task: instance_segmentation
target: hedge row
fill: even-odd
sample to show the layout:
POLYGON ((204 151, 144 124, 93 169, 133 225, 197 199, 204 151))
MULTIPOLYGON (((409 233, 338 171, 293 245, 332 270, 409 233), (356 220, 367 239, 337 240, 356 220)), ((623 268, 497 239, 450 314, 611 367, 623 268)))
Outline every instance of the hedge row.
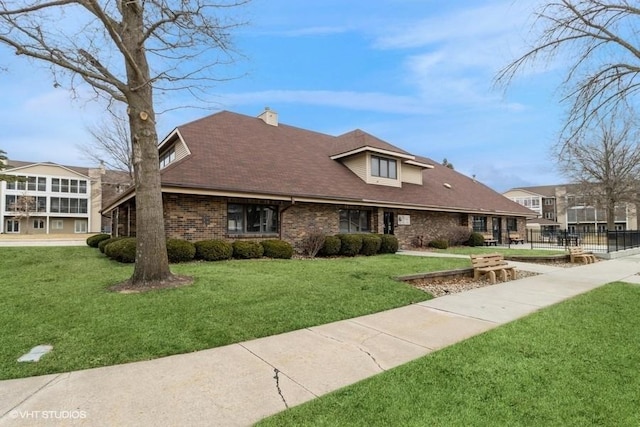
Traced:
POLYGON ((393 235, 365 234, 339 234, 334 236, 326 236, 324 244, 318 253, 318 255, 326 257, 333 256, 350 256, 363 255, 368 256, 385 253, 393 253, 397 252, 399 245, 397 238, 393 235))
MULTIPOLYGON (((225 260, 233 258, 245 259, 265 257, 287 259, 293 257, 293 247, 287 242, 279 240, 269 240, 261 242, 253 241, 236 241, 232 243, 221 240, 206 240, 193 243, 180 239, 167 239, 167 254, 170 263, 186 262, 195 259, 210 261, 225 260)), ((97 235, 87 239, 87 245, 94 247, 98 247, 100 251, 110 258, 123 263, 135 263, 136 245, 136 239, 132 237, 111 237, 107 235, 97 235)))

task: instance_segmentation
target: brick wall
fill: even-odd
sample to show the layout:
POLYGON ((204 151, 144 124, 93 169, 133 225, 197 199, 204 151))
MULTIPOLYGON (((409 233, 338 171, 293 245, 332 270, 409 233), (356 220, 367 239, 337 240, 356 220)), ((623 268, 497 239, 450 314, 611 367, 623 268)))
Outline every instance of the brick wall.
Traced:
MULTIPOLYGON (((394 212, 394 234, 398 238, 401 248, 410 248, 416 236, 422 236, 425 245, 432 240, 449 236, 452 229, 462 227, 470 229, 472 222, 467 214, 388 209, 353 206, 305 203, 288 203, 192 195, 164 194, 163 199, 166 237, 196 241, 208 239, 221 239, 231 241, 237 239, 259 240, 280 238, 291 243, 296 250, 300 250, 305 237, 313 230, 321 231, 328 235, 339 234, 339 209, 363 209, 371 211, 371 232, 383 233, 384 226, 384 212, 394 212), (227 202, 234 203, 250 203, 279 204, 279 233, 263 235, 247 234, 241 235, 227 234, 227 202), (410 225, 398 225, 398 215, 410 215, 410 225)), ((135 235, 135 203, 119 207, 118 217, 118 228, 120 235, 135 235)), ((518 230, 525 236, 525 219, 518 219, 518 230)), ((506 218, 501 218, 504 233, 506 233, 506 218)))

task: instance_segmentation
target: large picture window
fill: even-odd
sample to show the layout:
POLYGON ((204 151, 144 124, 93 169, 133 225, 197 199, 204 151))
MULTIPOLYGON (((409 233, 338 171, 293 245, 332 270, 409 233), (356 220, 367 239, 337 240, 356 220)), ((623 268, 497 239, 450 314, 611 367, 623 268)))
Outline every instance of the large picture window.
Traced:
POLYGON ((374 176, 393 179, 397 179, 397 167, 396 160, 392 159, 384 158, 376 156, 371 156, 371 175, 374 176))
POLYGON ((339 211, 340 221, 340 233, 347 233, 370 232, 370 212, 365 210, 344 209, 339 211))
POLYGON ((277 233, 278 229, 278 210, 277 206, 267 205, 258 205, 228 204, 228 232, 238 234, 245 233, 268 234, 277 233))
POLYGON ((86 214, 88 211, 88 204, 86 199, 65 198, 57 197, 51 197, 50 201, 51 203, 50 212, 55 213, 81 213, 86 214))
POLYGON ((479 233, 487 232, 487 217, 485 216, 474 216, 473 219, 473 231, 476 232, 481 232, 479 233))

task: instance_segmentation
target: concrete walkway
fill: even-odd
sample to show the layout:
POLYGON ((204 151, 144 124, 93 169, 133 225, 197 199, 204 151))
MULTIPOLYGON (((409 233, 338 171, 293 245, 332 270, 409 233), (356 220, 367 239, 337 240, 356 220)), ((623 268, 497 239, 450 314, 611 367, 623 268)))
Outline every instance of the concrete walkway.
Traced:
POLYGON ((640 255, 567 268, 515 263, 521 270, 534 270, 543 274, 473 290, 375 314, 218 348, 142 362, 15 380, 0 381, 0 426, 65 426, 69 425, 98 426, 247 426, 263 418, 394 367, 541 309, 613 281, 640 282, 640 255))

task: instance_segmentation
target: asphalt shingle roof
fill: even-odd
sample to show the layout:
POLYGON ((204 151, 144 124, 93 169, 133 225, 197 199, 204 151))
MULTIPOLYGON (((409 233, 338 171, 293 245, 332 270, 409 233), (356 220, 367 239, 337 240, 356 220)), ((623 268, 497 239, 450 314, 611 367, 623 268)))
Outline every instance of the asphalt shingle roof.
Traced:
POLYGON ((403 183, 401 188, 367 184, 340 162, 329 157, 365 146, 388 150, 408 155, 406 151, 359 130, 336 137, 283 124, 276 126, 266 124, 261 119, 225 111, 177 127, 191 154, 163 169, 161 173, 163 186, 254 193, 325 199, 336 199, 346 202, 375 201, 381 204, 405 204, 410 208, 480 212, 496 212, 522 216, 534 216, 533 212, 499 194, 485 185, 429 159, 416 156, 416 161, 434 165, 433 169, 423 170, 423 185, 403 183))

